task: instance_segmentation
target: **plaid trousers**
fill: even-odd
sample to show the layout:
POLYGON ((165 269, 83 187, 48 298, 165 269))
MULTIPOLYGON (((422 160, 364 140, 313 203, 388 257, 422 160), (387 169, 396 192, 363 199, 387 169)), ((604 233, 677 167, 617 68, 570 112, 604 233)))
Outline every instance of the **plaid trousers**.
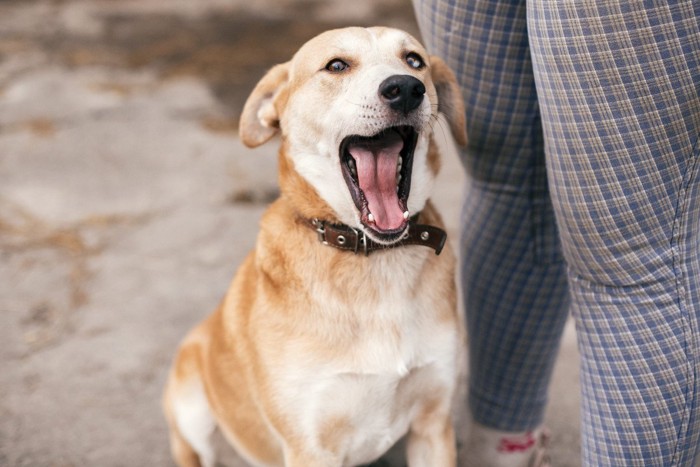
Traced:
POLYGON ((514 431, 527 430, 541 424, 549 381, 564 322, 570 309, 575 319, 581 359, 583 464, 595 466, 687 466, 700 462, 700 184, 698 178, 700 151, 700 1, 535 0, 413 0, 425 44, 455 70, 463 90, 470 143, 461 156, 469 177, 463 216, 462 282, 470 339, 470 406, 475 420, 490 427, 514 431))

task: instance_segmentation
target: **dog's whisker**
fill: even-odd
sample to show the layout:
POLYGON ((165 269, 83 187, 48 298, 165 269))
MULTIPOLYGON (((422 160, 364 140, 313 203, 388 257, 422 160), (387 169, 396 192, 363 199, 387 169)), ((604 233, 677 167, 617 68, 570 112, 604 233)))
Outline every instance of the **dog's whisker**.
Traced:
POLYGON ((347 103, 354 106, 361 107, 366 104, 354 102, 348 99, 346 99, 346 103, 347 103))

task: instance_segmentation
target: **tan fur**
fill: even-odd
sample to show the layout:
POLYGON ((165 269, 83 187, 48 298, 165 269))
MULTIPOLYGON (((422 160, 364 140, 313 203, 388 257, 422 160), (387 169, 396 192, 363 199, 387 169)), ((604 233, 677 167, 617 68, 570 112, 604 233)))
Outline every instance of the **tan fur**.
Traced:
POLYGON ((436 56, 430 56, 433 80, 438 93, 441 97, 438 110, 445 115, 450 124, 450 128, 457 144, 463 146, 467 145, 466 122, 462 101, 462 95, 455 76, 451 69, 445 64, 443 60, 436 56))
MULTIPOLYGON (((409 35, 394 30, 353 28, 325 33, 306 44, 291 62, 273 68, 253 91, 241 118, 241 140, 253 147, 282 132, 279 169, 281 196, 265 212, 255 248, 240 267, 220 307, 183 339, 171 371, 164 397, 164 407, 170 428, 173 456, 181 467, 214 462, 209 457, 209 433, 199 433, 213 425, 242 456, 255 466, 340 467, 373 460, 408 430, 408 460, 410 467, 450 467, 455 465, 455 442, 449 413, 465 333, 457 313, 453 254, 447 247, 439 257, 425 247, 409 246, 375 253, 367 257, 323 246, 302 219, 317 218, 333 222, 348 222, 342 195, 330 202, 304 166, 308 141, 322 141, 329 131, 327 115, 305 117, 303 109, 316 114, 318 105, 340 99, 344 88, 335 80, 318 74, 318 57, 330 57, 341 52, 353 63, 344 85, 362 77, 370 65, 381 68, 394 54, 393 67, 401 69, 403 53, 412 48, 427 57, 421 46, 409 35), (375 434, 366 431, 365 420, 388 424, 375 434), (351 52, 356 39, 364 44, 361 54, 351 52), (380 400, 388 409, 366 405, 380 400), (301 126, 309 134, 297 135, 301 126)), ((439 90, 455 88, 454 76, 433 58, 430 63, 437 69, 409 70, 426 83, 428 104, 436 104, 439 90)), ((416 156, 416 181, 431 179, 439 169, 439 154, 432 143, 416 156)), ((463 141, 463 109, 460 101, 451 104, 446 116, 458 140, 463 141)), ((421 222, 441 226, 441 218, 427 199, 419 200, 421 222)), ((420 198, 423 187, 411 185, 420 198)))

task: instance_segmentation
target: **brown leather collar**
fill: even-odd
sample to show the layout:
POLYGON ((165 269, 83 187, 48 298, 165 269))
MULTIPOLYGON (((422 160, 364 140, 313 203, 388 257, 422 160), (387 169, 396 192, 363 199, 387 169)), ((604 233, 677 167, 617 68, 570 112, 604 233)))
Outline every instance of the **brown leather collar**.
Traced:
POLYGON ((316 219, 308 220, 303 223, 315 230, 321 243, 341 250, 350 251, 356 254, 360 252, 367 256, 374 251, 383 250, 408 245, 420 245, 432 248, 438 256, 444 247, 447 235, 443 229, 431 225, 417 224, 417 214, 409 222, 409 228, 407 234, 399 241, 390 245, 383 245, 375 242, 366 236, 364 232, 345 225, 332 224, 316 219))

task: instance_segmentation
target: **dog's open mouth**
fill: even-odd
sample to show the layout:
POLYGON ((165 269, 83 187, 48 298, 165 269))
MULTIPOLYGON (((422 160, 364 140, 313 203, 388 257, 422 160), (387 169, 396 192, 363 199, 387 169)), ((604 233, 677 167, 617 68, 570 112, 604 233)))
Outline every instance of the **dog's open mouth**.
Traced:
POLYGON ((371 137, 354 135, 344 138, 340 145, 340 156, 343 175, 353 200, 360 213, 360 220, 369 233, 378 240, 389 242, 398 240, 407 229, 409 214, 407 208, 414 151, 418 135, 411 126, 399 126, 386 129, 371 137))

